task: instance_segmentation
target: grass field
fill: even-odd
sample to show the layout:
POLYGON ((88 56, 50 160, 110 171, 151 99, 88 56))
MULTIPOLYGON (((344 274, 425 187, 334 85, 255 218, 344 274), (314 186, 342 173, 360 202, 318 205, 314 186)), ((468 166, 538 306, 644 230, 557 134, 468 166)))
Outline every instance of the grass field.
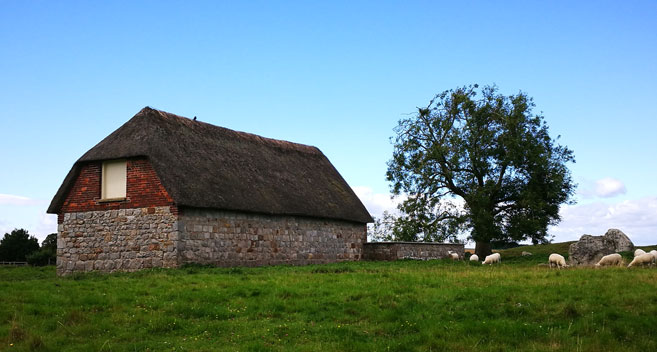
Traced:
POLYGON ((92 273, 57 279, 54 268, 0 268, 0 351, 389 351, 657 351, 657 268, 629 269, 624 268, 551 270, 536 264, 546 261, 550 252, 567 253, 567 243, 505 250, 502 264, 493 267, 467 262, 435 261, 361 262, 299 267, 227 268, 188 267, 174 270, 157 269, 131 273, 102 274, 92 273), (522 249, 534 253, 533 257, 520 257, 522 249))

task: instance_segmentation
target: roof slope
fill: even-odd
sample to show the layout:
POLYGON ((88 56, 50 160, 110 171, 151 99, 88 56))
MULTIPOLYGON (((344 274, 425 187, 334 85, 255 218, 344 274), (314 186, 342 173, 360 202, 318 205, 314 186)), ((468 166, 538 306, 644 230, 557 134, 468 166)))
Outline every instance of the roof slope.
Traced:
POLYGON ((57 214, 83 163, 93 161, 144 156, 149 159, 167 191, 178 206, 198 207, 271 214, 308 216, 352 221, 361 223, 372 222, 372 218, 358 198, 342 177, 318 148, 259 136, 231 130, 146 107, 126 123, 84 154, 73 166, 51 203, 48 212, 57 214))

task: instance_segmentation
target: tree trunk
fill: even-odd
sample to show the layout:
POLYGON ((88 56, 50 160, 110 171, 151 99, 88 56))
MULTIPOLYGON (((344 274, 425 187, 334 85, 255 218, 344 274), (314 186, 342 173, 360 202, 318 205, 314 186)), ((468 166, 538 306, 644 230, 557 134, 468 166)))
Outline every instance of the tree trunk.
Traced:
POLYGON ((482 261, 486 258, 485 257, 491 254, 492 254, 492 247, 490 241, 486 242, 478 241, 476 243, 475 250, 475 255, 476 253, 481 261, 482 261))

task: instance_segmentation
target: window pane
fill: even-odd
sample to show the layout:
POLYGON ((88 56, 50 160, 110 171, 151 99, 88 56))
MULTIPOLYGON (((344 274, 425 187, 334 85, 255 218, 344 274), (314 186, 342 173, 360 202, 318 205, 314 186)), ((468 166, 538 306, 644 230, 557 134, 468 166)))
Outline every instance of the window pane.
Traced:
POLYGON ((126 161, 111 161, 103 163, 102 186, 102 193, 101 197, 104 199, 117 198, 122 198, 126 197, 126 161))

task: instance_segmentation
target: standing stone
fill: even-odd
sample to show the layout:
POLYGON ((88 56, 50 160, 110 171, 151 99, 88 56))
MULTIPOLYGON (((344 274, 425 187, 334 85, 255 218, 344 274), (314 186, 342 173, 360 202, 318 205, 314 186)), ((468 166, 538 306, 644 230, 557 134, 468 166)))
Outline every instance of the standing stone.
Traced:
POLYGON ((621 231, 617 229, 610 229, 602 236, 583 235, 578 242, 571 244, 569 248, 569 259, 570 265, 593 265, 599 261, 602 256, 623 251, 632 251, 634 246, 630 239, 621 231))

